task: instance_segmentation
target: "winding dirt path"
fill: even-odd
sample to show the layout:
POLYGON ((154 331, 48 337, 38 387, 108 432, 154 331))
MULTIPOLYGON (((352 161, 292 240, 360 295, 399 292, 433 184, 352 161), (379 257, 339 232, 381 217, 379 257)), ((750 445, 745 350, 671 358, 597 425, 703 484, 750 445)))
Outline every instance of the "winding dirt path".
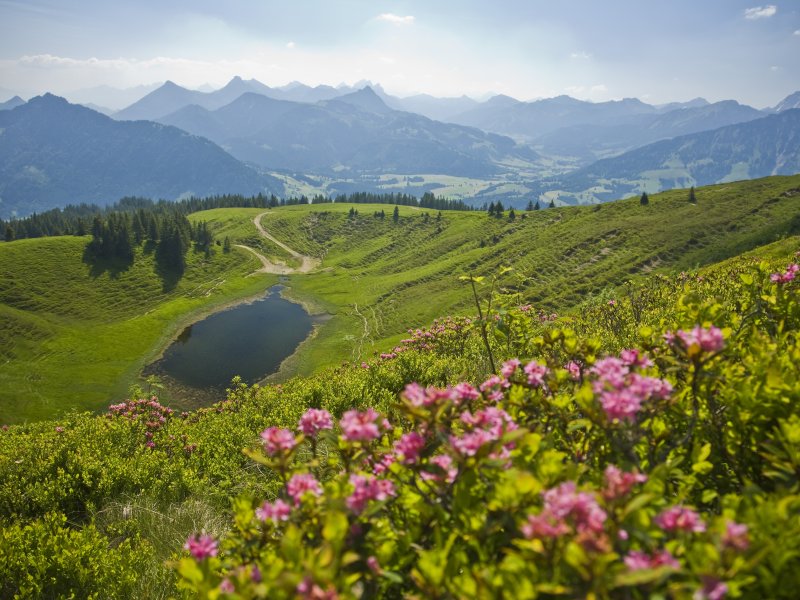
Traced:
POLYGON ((240 244, 236 244, 237 247, 242 248, 250 252, 258 258, 262 264, 262 268, 252 274, 263 273, 279 274, 308 273, 320 265, 320 259, 300 254, 268 233, 261 223, 261 218, 268 214, 268 210, 255 216, 253 222, 261 236, 269 240, 287 252, 293 257, 301 261, 301 265, 296 268, 289 267, 283 261, 271 261, 259 252, 248 246, 240 244))

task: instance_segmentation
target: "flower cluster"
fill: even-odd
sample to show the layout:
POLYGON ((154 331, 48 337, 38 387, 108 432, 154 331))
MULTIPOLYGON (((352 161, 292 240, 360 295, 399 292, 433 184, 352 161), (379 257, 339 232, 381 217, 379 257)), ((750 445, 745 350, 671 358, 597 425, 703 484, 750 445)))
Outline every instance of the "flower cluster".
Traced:
POLYGON ((669 398, 673 387, 665 380, 644 376, 634 371, 633 369, 650 365, 650 360, 634 351, 623 351, 620 358, 608 357, 597 361, 590 371, 596 378, 593 384, 594 393, 599 394, 599 401, 609 421, 619 421, 634 422, 644 403, 648 401, 669 398))
POLYGON ((600 550, 607 549, 608 541, 604 526, 608 514, 601 508, 593 495, 587 492, 578 492, 574 481, 568 481, 543 493, 544 507, 540 514, 528 516, 527 521, 520 527, 525 538, 556 538, 572 533, 576 533, 576 540, 588 549, 600 550))
POLYGON ((674 333, 668 331, 664 336, 665 340, 672 346, 681 350, 691 357, 699 357, 705 354, 712 354, 718 352, 723 349, 725 344, 722 332, 719 328, 712 326, 708 328, 704 328, 698 325, 691 330, 680 330, 674 333))
POLYGON ((294 434, 289 430, 275 427, 271 427, 261 432, 260 436, 262 439, 265 452, 270 456, 274 456, 285 453, 292 450, 296 445, 296 440, 294 434))
POLYGON ((794 280, 800 270, 800 265, 792 262, 783 273, 775 273, 771 274, 770 279, 773 283, 783 284, 788 283, 793 280, 794 280))
POLYGON ((193 558, 197 560, 202 560, 206 558, 216 556, 218 552, 218 543, 214 538, 208 535, 202 535, 198 536, 190 536, 184 545, 184 549, 189 551, 193 558))
POLYGON ((662 512, 656 517, 655 522, 659 527, 665 531, 670 532, 700 533, 706 531, 706 526, 699 516, 694 510, 679 506, 675 506, 667 509, 662 512))
POLYGON ((145 427, 145 444, 148 448, 155 449, 154 437, 156 432, 161 429, 174 414, 173 410, 160 404, 154 395, 151 399, 145 399, 129 400, 118 404, 110 405, 106 418, 122 418, 143 423, 145 427))
POLYGON ((347 497, 346 502, 348 508, 356 514, 361 514, 369 501, 384 501, 391 497, 396 495, 393 482, 386 479, 381 479, 371 476, 352 474, 349 479, 350 483, 354 487, 354 491, 347 497))

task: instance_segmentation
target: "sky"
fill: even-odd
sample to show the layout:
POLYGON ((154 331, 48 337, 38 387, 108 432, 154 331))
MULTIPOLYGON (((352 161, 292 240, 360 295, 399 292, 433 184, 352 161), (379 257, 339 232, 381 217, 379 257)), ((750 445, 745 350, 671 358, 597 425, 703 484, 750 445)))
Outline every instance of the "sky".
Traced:
POLYGON ((48 91, 61 95, 96 86, 126 88, 171 80, 186 87, 221 86, 236 75, 277 87, 296 80, 310 85, 352 83, 366 80, 381 84, 387 92, 400 96, 426 93, 441 97, 466 95, 481 99, 500 92, 524 101, 563 94, 596 102, 634 96, 652 104, 688 100, 701 95, 710 101, 733 99, 761 108, 774 105, 800 87, 800 0, 776 0, 769 4, 735 0, 391 0, 0 0, 0 101, 16 93, 26 98, 48 91))

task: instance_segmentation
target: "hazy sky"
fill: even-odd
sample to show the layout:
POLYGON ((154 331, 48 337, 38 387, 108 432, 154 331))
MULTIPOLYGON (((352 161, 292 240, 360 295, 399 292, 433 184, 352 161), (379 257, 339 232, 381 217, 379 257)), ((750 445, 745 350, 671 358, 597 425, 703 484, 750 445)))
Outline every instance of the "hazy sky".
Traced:
POLYGON ((759 107, 770 106, 800 87, 800 0, 775 0, 774 5, 735 0, 461 0, 389 1, 377 0, 134 0, 0 0, 0 100, 13 91, 26 97, 46 91, 63 94, 95 85, 126 87, 170 80, 192 88, 208 83, 219 87, 236 74, 275 86, 297 80, 313 85, 369 80, 380 83, 388 92, 403 96, 421 92, 444 96, 504 93, 525 100, 562 94, 598 101, 632 96, 657 103, 703 96, 712 101, 731 98, 759 107))

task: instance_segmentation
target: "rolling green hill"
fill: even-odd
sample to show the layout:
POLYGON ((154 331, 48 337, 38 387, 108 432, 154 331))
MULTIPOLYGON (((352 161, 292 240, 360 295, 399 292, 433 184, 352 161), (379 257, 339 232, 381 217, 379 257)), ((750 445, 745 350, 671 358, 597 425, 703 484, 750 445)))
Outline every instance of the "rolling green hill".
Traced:
MULTIPOLYGON (((501 282, 520 292, 520 302, 560 313, 595 296, 612 297, 626 280, 653 272, 681 270, 727 258, 800 229, 800 175, 726 184, 697 189, 698 205, 688 204, 685 189, 653 195, 645 207, 637 199, 595 206, 549 209, 498 219, 476 212, 429 212, 400 206, 398 223, 392 220, 392 206, 327 204, 283 207, 268 212, 261 221, 265 228, 295 251, 322 259, 320 267, 311 273, 288 275, 289 295, 333 314, 311 343, 303 345, 286 372, 312 373, 321 367, 389 350, 410 327, 419 327, 446 313, 473 313, 470 290, 457 279, 464 274, 491 275, 504 265, 515 268, 501 282)), ((121 399, 147 359, 157 355, 187 320, 218 305, 260 292, 276 279, 272 275, 244 278, 260 265, 252 255, 236 248, 229 256, 219 251, 209 263, 200 255, 191 255, 186 275, 175 290, 166 293, 149 257, 139 255, 131 270, 96 272, 81 259, 86 239, 64 237, 0 244, 0 348, 0 422, 39 419, 75 408, 96 409, 121 399)), ((259 209, 223 209, 192 214, 191 220, 208 220, 218 239, 226 237, 293 265, 291 257, 259 236, 252 222, 259 209)))

